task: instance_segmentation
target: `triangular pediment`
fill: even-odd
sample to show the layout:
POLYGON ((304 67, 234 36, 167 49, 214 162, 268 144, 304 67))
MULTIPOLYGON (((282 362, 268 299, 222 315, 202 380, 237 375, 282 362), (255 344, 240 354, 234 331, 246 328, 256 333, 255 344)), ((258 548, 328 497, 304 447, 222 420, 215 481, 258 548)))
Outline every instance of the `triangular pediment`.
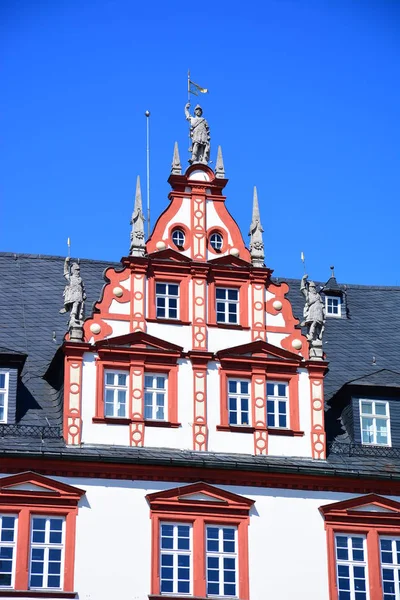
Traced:
POLYGON ((191 259, 185 255, 171 248, 167 248, 164 250, 158 251, 148 254, 149 258, 166 261, 172 261, 178 263, 191 263, 191 259))
POLYGON ((6 497, 12 496, 16 498, 20 497, 29 498, 48 497, 69 499, 78 501, 85 492, 78 488, 32 472, 25 472, 19 474, 0 478, 0 501, 6 497))
POLYGON ((152 508, 163 507, 177 508, 184 505, 187 510, 190 507, 200 509, 201 506, 206 509, 216 505, 220 507, 224 506, 230 509, 249 510, 254 503, 254 501, 246 497, 235 494, 210 485, 203 482, 198 483, 154 493, 147 495, 147 500, 152 508))
POLYGON ((320 507, 320 511, 326 520, 339 520, 342 518, 348 519, 351 515, 354 519, 370 520, 383 519, 388 517, 393 518, 400 519, 400 502, 395 501, 375 494, 369 494, 364 496, 358 497, 343 501, 333 503, 320 507))
POLYGON ((259 356, 267 359, 284 361, 293 360, 299 363, 302 361, 302 357, 285 349, 278 347, 261 340, 258 340, 253 342, 220 350, 217 354, 219 358, 237 357, 241 356, 245 358, 259 356))
POLYGON ((150 350, 160 350, 168 352, 177 352, 181 353, 184 349, 182 347, 143 332, 139 331, 119 336, 109 338, 100 341, 95 344, 98 349, 111 347, 116 348, 134 348, 150 350))
POLYGON ((210 264, 218 266, 225 266, 244 267, 249 268, 251 263, 231 254, 226 255, 209 260, 210 264))

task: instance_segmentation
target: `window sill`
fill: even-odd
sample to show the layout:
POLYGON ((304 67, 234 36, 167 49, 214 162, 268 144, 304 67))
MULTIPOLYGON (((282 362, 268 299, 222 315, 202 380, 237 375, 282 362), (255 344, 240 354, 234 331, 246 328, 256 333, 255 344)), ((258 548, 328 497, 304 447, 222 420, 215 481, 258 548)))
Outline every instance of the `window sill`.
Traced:
POLYGON ((183 321, 179 319, 159 318, 146 318, 146 321, 150 323, 167 324, 180 325, 184 325, 188 326, 192 323, 188 321, 183 321))
POLYGON ((4 589, 0 589, 0 597, 4 597, 37 598, 76 598, 78 597, 76 592, 71 592, 52 590, 20 590, 8 589, 2 588, 4 589))
POLYGON ((128 425, 132 422, 129 418, 107 417, 93 417, 92 419, 92 423, 104 423, 109 424, 124 425, 128 425))
MULTIPOLYGON (((169 594, 149 594, 148 596, 149 600, 175 600, 180 598, 184 599, 193 600, 209 600, 212 598, 220 598, 222 597, 208 596, 204 597, 196 596, 188 594, 177 594, 173 595, 169 594)), ((224 596, 225 600, 230 600, 230 597, 225 597, 224 596)))
POLYGON ((148 420, 144 420, 144 423, 146 427, 156 427, 173 428, 177 428, 181 427, 181 423, 170 422, 166 421, 148 420))
POLYGON ((218 323, 207 323, 208 327, 215 328, 229 329, 242 330, 250 330, 250 327, 246 326, 243 326, 239 324, 218 323))
POLYGON ((305 436, 304 431, 297 431, 289 429, 281 429, 267 428, 268 434, 269 435, 285 436, 290 437, 301 437, 305 436))
MULTIPOLYGON (((100 424, 129 425, 137 421, 127 418, 105 417, 92 417, 92 423, 100 424)), ((178 428, 181 427, 181 423, 169 422, 170 421, 143 420, 138 421, 144 424, 146 425, 144 426, 155 427, 178 428)))
POLYGON ((217 431, 228 431, 244 433, 254 433, 255 429, 255 428, 251 426, 237 425, 217 425, 217 428, 216 426, 217 431))

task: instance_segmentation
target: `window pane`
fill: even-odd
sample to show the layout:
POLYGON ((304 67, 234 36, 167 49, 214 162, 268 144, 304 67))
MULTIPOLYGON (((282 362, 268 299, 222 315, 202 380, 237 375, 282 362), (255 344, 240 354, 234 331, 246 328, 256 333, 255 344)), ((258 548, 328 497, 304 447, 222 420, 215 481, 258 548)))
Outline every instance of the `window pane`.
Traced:
POLYGON ((5 381, 6 377, 5 373, 0 373, 0 388, 5 389, 5 381))
POLYGON ((238 298, 238 290, 234 289, 228 289, 228 299, 231 300, 237 300, 238 298))
POLYGON ((286 396, 286 385, 284 384, 278 384, 278 396, 286 396))
POLYGON ((387 413, 387 404, 385 403, 380 403, 376 402, 375 405, 375 413, 378 415, 386 415, 387 413))
POLYGON ((166 294, 166 284, 164 283, 156 283, 156 294, 166 294))
POLYGON ((106 376, 105 374, 106 380, 106 384, 109 385, 113 385, 114 383, 114 373, 106 372, 106 376))
POLYGON ((118 374, 118 385, 123 386, 127 385, 126 384, 127 375, 125 374, 118 374))
POLYGON ((362 402, 361 405, 361 412, 364 414, 372 414, 373 412, 372 407, 372 403, 370 402, 362 402))
POLYGON ((274 395, 274 384, 270 383, 267 383, 267 395, 271 396, 274 395))

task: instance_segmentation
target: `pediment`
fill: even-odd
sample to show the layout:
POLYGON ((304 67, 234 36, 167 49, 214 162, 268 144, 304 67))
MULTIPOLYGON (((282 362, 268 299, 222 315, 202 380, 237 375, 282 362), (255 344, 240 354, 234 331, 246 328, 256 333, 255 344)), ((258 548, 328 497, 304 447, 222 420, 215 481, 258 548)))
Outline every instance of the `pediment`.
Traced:
POLYGON ((225 266, 244 267, 249 268, 251 263, 231 254, 226 255, 209 260, 209 263, 218 266, 225 266))
POLYGON ((191 263, 191 259, 185 255, 171 248, 166 248, 165 250, 157 251, 149 254, 148 256, 155 259, 159 260, 172 261, 178 263, 191 263))
POLYGON ((174 509, 174 507, 185 506, 186 511, 189 507, 200 509, 201 506, 206 510, 207 508, 224 506, 232 510, 236 509, 249 511, 254 501, 246 497, 235 494, 210 485, 203 482, 199 482, 182 487, 175 488, 147 495, 146 497, 152 509, 161 508, 168 509, 166 508, 174 509))
POLYGON ((257 341, 220 350, 217 354, 218 358, 241 357, 245 358, 257 356, 272 360, 279 360, 284 361, 293 360, 299 363, 302 361, 302 357, 285 349, 270 344, 262 340, 257 340, 257 341))
POLYGON ((360 520, 367 521, 382 520, 386 518, 395 518, 400 521, 400 502, 395 501, 375 494, 369 494, 361 497, 358 497, 343 501, 337 502, 322 506, 319 510, 326 520, 331 521, 338 521, 342 519, 347 520, 352 517, 355 521, 360 520))
POLYGON ((133 348, 171 352, 175 352, 182 353, 183 349, 182 347, 140 331, 109 338, 100 341, 95 344, 98 349, 114 347, 115 348, 133 348))
POLYGON ((5 498, 11 497, 16 498, 20 497, 25 498, 57 498, 68 499, 78 501, 80 497, 84 495, 85 491, 78 488, 32 472, 25 472, 20 474, 4 477, 0 479, 0 502, 5 498))

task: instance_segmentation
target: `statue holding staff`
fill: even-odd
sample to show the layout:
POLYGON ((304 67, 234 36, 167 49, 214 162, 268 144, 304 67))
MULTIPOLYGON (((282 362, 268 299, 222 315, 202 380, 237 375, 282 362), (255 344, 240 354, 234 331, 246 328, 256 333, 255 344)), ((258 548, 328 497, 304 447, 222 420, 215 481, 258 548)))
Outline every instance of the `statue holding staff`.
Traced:
POLYGON ((210 156, 210 133, 208 124, 205 118, 202 116, 203 112, 201 107, 197 105, 194 110, 194 116, 190 115, 189 109, 190 107, 190 102, 188 102, 185 107, 185 114, 186 118, 190 123, 190 135, 192 144, 188 151, 192 153, 191 159, 188 161, 192 164, 199 163, 208 164, 210 156))
POLYGON ((320 295, 317 291, 315 283, 312 281, 308 281, 308 275, 306 274, 302 277, 300 289, 305 299, 305 305, 303 313, 304 317, 304 320, 301 325, 303 326, 307 326, 308 331, 306 336, 311 346, 318 341, 322 341, 322 337, 324 329, 325 317, 325 307, 320 295))
POLYGON ((60 310, 60 314, 71 313, 69 323, 69 327, 82 322, 84 318, 84 302, 86 299, 86 295, 83 282, 80 276, 80 267, 78 263, 74 263, 70 267, 70 257, 67 256, 64 263, 64 276, 68 283, 65 287, 63 295, 64 297, 64 307, 60 310))

